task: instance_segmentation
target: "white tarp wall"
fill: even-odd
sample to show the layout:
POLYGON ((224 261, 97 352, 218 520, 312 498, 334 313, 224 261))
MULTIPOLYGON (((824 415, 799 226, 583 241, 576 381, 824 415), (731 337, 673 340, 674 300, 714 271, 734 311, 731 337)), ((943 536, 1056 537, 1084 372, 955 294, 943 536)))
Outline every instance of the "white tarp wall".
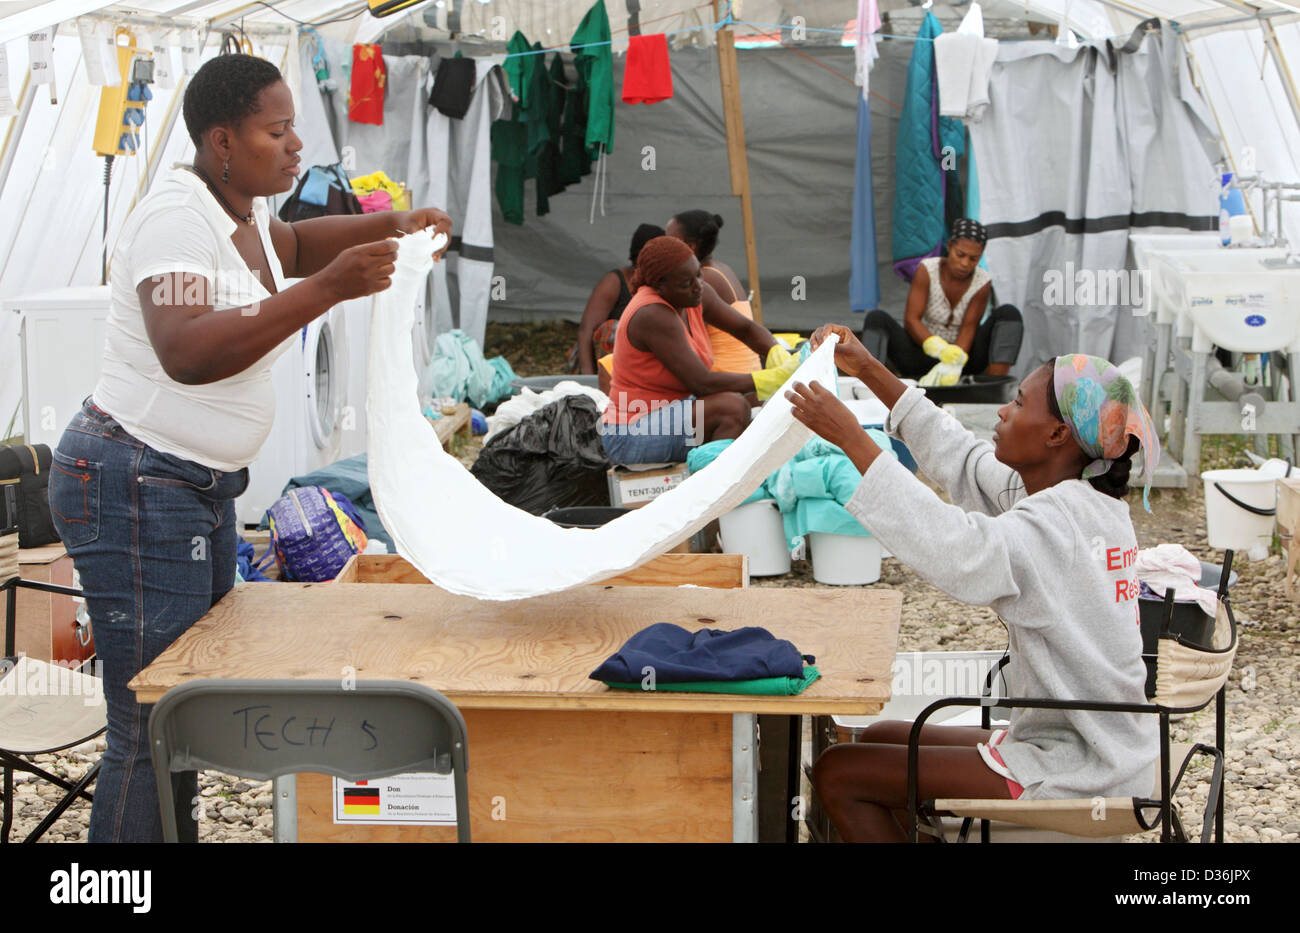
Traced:
MULTIPOLYGON (((204 57, 215 55, 221 29, 239 23, 251 34, 257 52, 283 67, 290 17, 309 20, 350 12, 358 15, 321 28, 322 35, 344 42, 368 40, 395 20, 377 21, 365 15, 363 5, 332 0, 272 0, 276 9, 228 0, 196 3, 191 0, 139 0, 123 5, 70 0, 0 4, 0 37, 8 58, 7 85, 17 102, 27 66, 27 32, 56 20, 64 23, 54 46, 58 106, 50 106, 48 88, 40 87, 24 120, 0 117, 0 147, 12 150, 11 169, 0 196, 0 301, 22 294, 99 281, 103 222, 103 160, 92 153, 90 142, 100 90, 88 85, 72 19, 89 13, 126 19, 128 10, 179 26, 197 23, 212 26, 204 57)), ((1259 24, 1247 21, 1189 34, 1204 93, 1224 133, 1226 147, 1239 160, 1251 149, 1257 171, 1269 180, 1300 181, 1300 132, 1274 62, 1265 52, 1259 24)), ((1226 6, 1214 0, 1150 0, 1122 5, 1136 11, 1131 15, 1092 0, 988 0, 985 17, 1031 15, 1039 21, 1064 23, 1084 38, 1111 34, 1122 41, 1147 12, 1188 25, 1234 17, 1242 5, 1226 6)), ((564 43, 592 0, 490 0, 453 0, 467 19, 461 29, 506 37, 517 27, 548 45, 564 43)), ((691 0, 606 0, 618 50, 634 4, 644 32, 675 31, 711 21, 712 11, 691 0)), ((855 0, 746 0, 737 18, 763 24, 786 23, 799 14, 810 27, 842 25, 856 14, 855 0)), ((147 121, 148 160, 163 168, 191 154, 175 93, 155 86, 147 121), (157 135, 172 115, 174 129, 164 144, 157 135)), ((109 212, 109 241, 143 192, 146 158, 116 159, 109 212)), ((0 431, 16 409, 21 377, 13 315, 0 314, 0 431)), ((1300 28, 1290 14, 1271 19, 1293 71, 1300 62, 1300 28)), ((1287 239, 1300 247, 1300 212, 1287 205, 1284 214, 1287 239)), ((762 100, 744 100, 747 122, 762 119, 762 100)), ((712 32, 701 30, 678 37, 693 44, 712 44, 712 32)), ((908 0, 881 0, 881 10, 909 8, 908 0)), ((717 192, 729 198, 725 173, 717 178, 717 192)), ((934 10, 948 22, 954 10, 937 3, 934 10)), ((180 74, 180 55, 173 49, 173 69, 180 74)), ((739 234, 738 225, 728 224, 728 239, 739 234)), ((763 202, 754 206, 762 223, 763 202)))

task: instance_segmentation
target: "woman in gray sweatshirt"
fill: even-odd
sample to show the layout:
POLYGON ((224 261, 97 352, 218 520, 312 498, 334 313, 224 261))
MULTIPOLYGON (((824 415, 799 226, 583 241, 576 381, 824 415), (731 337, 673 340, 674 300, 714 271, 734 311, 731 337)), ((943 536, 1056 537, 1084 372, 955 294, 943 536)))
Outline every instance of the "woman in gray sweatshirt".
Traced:
MULTIPOLYGON (((1094 357, 1073 354, 1045 364, 1022 381, 1015 399, 1002 408, 992 443, 978 440, 915 388, 907 388, 842 325, 827 325, 813 335, 814 348, 832 334, 839 338, 835 362, 844 373, 860 378, 891 411, 886 428, 908 446, 922 471, 947 492, 948 505, 892 458, 883 456, 846 406, 825 387, 798 383, 787 393, 797 419, 847 454, 864 476, 847 509, 892 553, 926 580, 961 601, 994 608, 1008 628, 1011 661, 1005 672, 1013 695, 1116 702, 1145 703, 1135 559, 1137 546, 1126 499, 1132 454, 1144 448, 1147 482, 1160 452, 1149 417, 1116 367, 1094 357)), ((1127 713, 1016 709, 1005 734, 972 727, 924 726, 918 772, 920 798, 1058 798, 1150 795, 1158 746, 1155 717, 1127 713)), ((867 729, 861 742, 831 747, 815 765, 814 784, 830 818, 845 841, 903 841, 906 818, 907 741, 911 723, 882 722, 867 729)))

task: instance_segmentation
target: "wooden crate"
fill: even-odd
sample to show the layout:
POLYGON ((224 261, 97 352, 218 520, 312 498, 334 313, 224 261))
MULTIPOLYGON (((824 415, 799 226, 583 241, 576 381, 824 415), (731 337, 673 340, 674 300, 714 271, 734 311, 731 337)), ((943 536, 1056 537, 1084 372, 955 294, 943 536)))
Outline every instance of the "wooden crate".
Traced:
MULTIPOLYGON (((740 554, 711 554, 667 553, 637 568, 599 582, 592 586, 674 586, 685 583, 714 588, 735 588, 748 586, 747 556, 740 554)), ((377 555, 356 554, 352 557, 335 578, 334 583, 372 583, 429 584, 429 580, 401 556, 393 554, 377 555)))
MULTIPOLYGON (((94 655, 93 631, 88 644, 81 644, 76 635, 78 601, 71 597, 19 588, 17 595, 15 645, 16 650, 38 660, 67 663, 85 661, 94 655)), ((27 580, 70 586, 74 586, 73 563, 61 543, 38 548, 20 549, 18 555, 20 576, 27 580)))
POLYGON ((433 425, 437 436, 444 449, 448 449, 454 437, 459 435, 466 439, 471 438, 471 409, 467 403, 457 403, 454 414, 428 419, 433 425))
POLYGON ((1300 529, 1300 478, 1278 479, 1278 497, 1277 512, 1278 532, 1285 550, 1285 585, 1288 596, 1294 600, 1300 601, 1300 545, 1295 538, 1300 529))

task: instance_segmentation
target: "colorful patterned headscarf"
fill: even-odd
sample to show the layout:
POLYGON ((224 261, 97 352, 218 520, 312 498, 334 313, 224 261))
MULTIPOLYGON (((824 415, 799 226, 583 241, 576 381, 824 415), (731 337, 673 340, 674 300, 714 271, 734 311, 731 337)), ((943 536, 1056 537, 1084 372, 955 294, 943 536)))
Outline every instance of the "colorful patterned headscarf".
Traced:
POLYGON ((1063 420, 1070 426, 1073 436, 1085 454, 1094 459, 1083 469, 1082 478, 1088 479, 1105 474, 1116 459, 1126 452, 1130 437, 1136 437, 1144 456, 1143 487, 1143 505, 1149 511, 1148 494, 1152 476, 1160 456, 1160 447, 1154 424, 1131 383, 1114 364, 1099 357, 1080 354, 1070 354, 1056 357, 1053 376, 1055 397, 1063 420))

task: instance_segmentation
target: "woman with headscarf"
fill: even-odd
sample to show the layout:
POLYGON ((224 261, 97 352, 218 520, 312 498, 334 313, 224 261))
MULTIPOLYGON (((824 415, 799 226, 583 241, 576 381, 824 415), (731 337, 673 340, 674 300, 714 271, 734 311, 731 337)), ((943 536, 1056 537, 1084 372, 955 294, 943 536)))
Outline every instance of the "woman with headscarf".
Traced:
POLYGON ((672 236, 653 238, 640 252, 633 281, 635 292, 623 315, 616 335, 610 401, 604 413, 603 445, 610 460, 619 464, 682 462, 692 444, 738 437, 750 421, 750 392, 761 402, 776 392, 797 367, 797 358, 785 351, 767 330, 740 315, 702 281, 699 262, 689 246, 672 236), (711 324, 735 336, 767 361, 767 368, 750 374, 711 371, 712 351, 705 327, 711 324))
POLYGON ((913 277, 901 326, 888 312, 879 309, 868 312, 862 330, 862 342, 875 358, 888 362, 901 377, 919 379, 924 386, 945 386, 955 384, 963 373, 1005 375, 1016 361, 1024 331, 1020 313, 1014 306, 1002 304, 984 319, 992 289, 990 274, 980 266, 988 231, 976 221, 965 217, 953 223, 946 256, 922 260, 913 277))
POLYGON ((631 241, 628 265, 608 271, 597 283, 587 301, 579 327, 578 343, 570 355, 569 370, 585 374, 597 373, 597 361, 613 352, 614 336, 620 318, 632 296, 629 282, 635 271, 636 259, 642 247, 653 238, 664 235, 664 229, 651 224, 641 224, 635 231, 631 241))
MULTIPOLYGON (((1127 501, 1132 456, 1143 451, 1144 501, 1160 451, 1153 424, 1128 380, 1106 360, 1080 354, 1060 356, 1035 370, 1021 383, 1015 399, 1000 410, 992 442, 978 440, 915 388, 908 388, 841 326, 828 324, 813 335, 813 346, 837 335, 836 364, 847 374, 861 378, 891 410, 885 427, 907 445, 924 472, 948 494, 950 505, 876 446, 844 404, 822 386, 795 383, 787 393, 795 418, 846 452, 864 478, 846 507, 881 544, 926 580, 962 602, 993 607, 1009 631, 1008 695, 1142 704, 1145 680, 1134 560, 1137 544, 1127 501)), ((1141 714, 1048 709, 1014 709, 1007 730, 923 726, 918 773, 921 798, 1064 798, 1150 795, 1158 746, 1155 718, 1141 714)), ((911 723, 881 722, 866 729, 862 742, 833 746, 815 764, 813 786, 842 837, 849 841, 902 841, 906 818, 907 744, 911 723)))

